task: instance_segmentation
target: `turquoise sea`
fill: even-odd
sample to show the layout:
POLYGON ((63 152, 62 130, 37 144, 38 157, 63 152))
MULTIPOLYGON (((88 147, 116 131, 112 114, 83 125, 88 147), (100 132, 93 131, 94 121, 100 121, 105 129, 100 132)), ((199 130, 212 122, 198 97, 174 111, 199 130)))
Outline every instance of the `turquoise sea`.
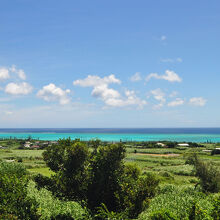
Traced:
POLYGON ((134 128, 126 128, 128 129, 120 128, 80 128, 57 129, 53 128, 43 129, 37 128, 39 129, 24 128, 26 129, 0 129, 0 138, 20 138, 24 139, 30 137, 34 139, 47 140, 57 140, 61 138, 66 138, 70 137, 72 139, 79 138, 82 140, 88 140, 97 138, 103 141, 161 141, 165 140, 181 142, 211 142, 215 143, 220 142, 220 128, 134 128))

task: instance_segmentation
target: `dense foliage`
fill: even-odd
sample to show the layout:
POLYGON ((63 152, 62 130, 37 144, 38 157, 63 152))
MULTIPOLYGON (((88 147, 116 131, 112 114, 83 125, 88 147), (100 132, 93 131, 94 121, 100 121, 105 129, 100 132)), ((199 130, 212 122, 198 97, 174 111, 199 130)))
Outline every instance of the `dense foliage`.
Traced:
POLYGON ((69 219, 81 220, 86 219, 90 220, 90 217, 86 210, 82 208, 80 204, 76 202, 72 201, 69 202, 60 200, 54 197, 51 192, 44 188, 43 188, 39 190, 36 188, 36 183, 32 181, 30 181, 27 189, 29 198, 36 201, 38 205, 38 207, 37 212, 40 217, 40 220, 57 219, 69 219))
POLYGON ((195 190, 194 187, 186 186, 165 185, 161 187, 157 194, 155 198, 153 198, 148 209, 139 216, 139 220, 177 220, 181 219, 190 220, 195 220, 199 219, 204 220, 209 220, 213 219, 216 220, 220 218, 219 206, 219 197, 216 197, 211 194, 208 196, 198 190, 195 190))
POLYGON ((195 174, 199 179, 199 183, 201 186, 204 192, 208 192, 215 193, 220 192, 220 171, 218 167, 209 162, 204 162, 200 159, 198 158, 197 154, 193 153, 187 160, 187 163, 190 163, 194 165, 195 169, 195 174))
POLYGON ((158 181, 152 174, 141 178, 139 169, 137 167, 129 165, 125 165, 123 160, 125 157, 125 147, 121 144, 114 144, 107 146, 99 146, 95 143, 93 150, 90 152, 86 144, 79 141, 72 141, 68 139, 66 140, 60 140, 58 145, 49 147, 47 149, 43 154, 45 160, 47 164, 56 174, 51 180, 55 182, 56 187, 61 195, 67 199, 72 200, 85 201, 87 207, 93 215, 95 215, 103 203, 109 212, 123 213, 126 218, 134 218, 143 210, 148 200, 154 196, 158 181))
POLYGON ((32 199, 27 197, 27 190, 28 178, 26 174, 26 170, 23 166, 19 164, 7 163, 0 163, 0 219, 38 219, 37 210, 37 203, 32 199))

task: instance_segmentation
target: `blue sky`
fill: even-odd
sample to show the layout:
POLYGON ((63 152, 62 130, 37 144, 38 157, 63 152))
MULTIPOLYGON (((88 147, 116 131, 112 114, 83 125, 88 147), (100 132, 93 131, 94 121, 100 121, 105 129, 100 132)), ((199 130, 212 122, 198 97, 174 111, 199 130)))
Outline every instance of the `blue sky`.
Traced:
POLYGON ((209 1, 205 0, 186 1, 166 0, 139 0, 135 1, 127 0, 85 0, 79 1, 67 0, 63 1, 45 0, 16 0, 12 1, 2 0, 0 4, 0 127, 220 127, 220 121, 219 113, 220 107, 219 97, 220 67, 219 63, 220 51, 220 2, 216 0, 209 1))

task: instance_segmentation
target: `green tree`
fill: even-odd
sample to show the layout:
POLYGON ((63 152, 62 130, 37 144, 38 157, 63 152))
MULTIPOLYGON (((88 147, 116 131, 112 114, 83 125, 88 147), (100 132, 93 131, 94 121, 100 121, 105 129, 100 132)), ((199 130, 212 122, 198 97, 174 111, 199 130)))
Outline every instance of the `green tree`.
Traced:
POLYGON ((89 176, 88 169, 89 156, 90 154, 86 144, 79 141, 72 141, 69 139, 64 140, 60 140, 58 145, 53 145, 47 148, 47 149, 43 154, 44 159, 46 163, 56 174, 53 178, 53 182, 56 182, 56 184, 59 188, 59 193, 69 199, 82 200, 86 198, 86 191, 88 184, 88 180, 89 176))
POLYGON ((113 144, 109 146, 96 146, 93 151, 89 151, 87 145, 79 141, 71 141, 70 139, 58 141, 58 145, 49 147, 46 150, 43 154, 44 159, 49 167, 56 172, 55 176, 52 178, 55 180, 57 187, 56 187, 63 196, 68 199, 85 201, 88 207, 94 215, 98 212, 99 208, 104 204, 109 213, 125 213, 127 217, 136 217, 143 209, 147 199, 153 197, 158 184, 158 180, 153 176, 148 176, 144 178, 140 178, 140 170, 136 167, 124 164, 125 152, 126 152, 125 147, 121 144, 113 144))
POLYGON ((209 192, 213 193, 220 192, 220 173, 216 166, 209 162, 204 162, 200 159, 198 157, 196 153, 190 155, 186 162, 194 165, 195 169, 195 174, 199 179, 199 183, 201 186, 204 192, 209 192))

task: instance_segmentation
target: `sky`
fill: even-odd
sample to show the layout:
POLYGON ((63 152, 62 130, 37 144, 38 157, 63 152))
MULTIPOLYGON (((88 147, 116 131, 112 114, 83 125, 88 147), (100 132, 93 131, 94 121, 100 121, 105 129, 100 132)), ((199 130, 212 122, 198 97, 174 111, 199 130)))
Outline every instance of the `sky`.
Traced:
POLYGON ((99 128, 117 127, 121 128, 186 127, 220 127, 220 85, 220 42, 220 4, 219 0, 186 0, 182 1, 170 0, 85 0, 78 1, 72 0, 56 1, 52 0, 0 0, 0 128, 99 128))

